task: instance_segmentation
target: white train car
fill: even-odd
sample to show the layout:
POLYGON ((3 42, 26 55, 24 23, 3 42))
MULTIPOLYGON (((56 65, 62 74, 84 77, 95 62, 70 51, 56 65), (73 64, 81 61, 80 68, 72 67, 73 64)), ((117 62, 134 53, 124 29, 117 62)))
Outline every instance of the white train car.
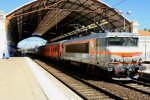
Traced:
POLYGON ((117 32, 113 33, 109 32, 108 33, 92 34, 88 36, 82 37, 75 39, 69 40, 63 43, 63 53, 62 58, 66 60, 73 62, 71 63, 76 63, 76 65, 79 65, 83 63, 93 67, 98 67, 107 71, 108 72, 110 72, 113 77, 134 77, 139 69, 141 66, 142 68, 142 51, 139 46, 139 35, 134 33, 129 33, 125 32, 119 33, 121 32, 117 32))

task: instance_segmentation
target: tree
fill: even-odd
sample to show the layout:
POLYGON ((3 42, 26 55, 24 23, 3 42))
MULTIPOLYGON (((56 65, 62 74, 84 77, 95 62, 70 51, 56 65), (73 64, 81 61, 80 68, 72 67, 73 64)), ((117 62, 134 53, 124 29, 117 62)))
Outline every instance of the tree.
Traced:
POLYGON ((144 31, 146 31, 150 32, 150 29, 146 28, 144 28, 144 31))

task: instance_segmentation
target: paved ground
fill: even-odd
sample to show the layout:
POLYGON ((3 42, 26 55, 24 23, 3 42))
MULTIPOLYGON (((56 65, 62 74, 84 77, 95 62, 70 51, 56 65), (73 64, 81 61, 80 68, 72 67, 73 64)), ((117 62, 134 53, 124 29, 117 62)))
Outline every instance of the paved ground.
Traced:
POLYGON ((150 81, 150 64, 144 64, 142 65, 146 66, 147 69, 143 71, 142 72, 141 77, 142 75, 142 78, 147 80, 150 81))
POLYGON ((142 65, 146 66, 147 69, 143 72, 148 73, 150 74, 150 64, 144 64, 142 65))
POLYGON ((79 96, 72 91, 47 72, 38 65, 31 59, 27 57, 13 57, 15 58, 5 59, 0 59, 0 100, 83 100, 79 96))
POLYGON ((47 100, 47 98, 44 93, 42 89, 41 89, 39 84, 34 76, 28 66, 27 63, 24 58, 12 58, 8 59, 1 59, 0 62, 0 100, 47 100))

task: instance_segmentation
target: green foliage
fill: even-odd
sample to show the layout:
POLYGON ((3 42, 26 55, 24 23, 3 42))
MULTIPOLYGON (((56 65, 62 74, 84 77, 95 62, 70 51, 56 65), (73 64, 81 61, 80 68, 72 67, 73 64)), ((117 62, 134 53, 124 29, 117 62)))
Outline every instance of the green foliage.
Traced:
POLYGON ((150 32, 150 29, 144 28, 144 31, 146 31, 150 32))

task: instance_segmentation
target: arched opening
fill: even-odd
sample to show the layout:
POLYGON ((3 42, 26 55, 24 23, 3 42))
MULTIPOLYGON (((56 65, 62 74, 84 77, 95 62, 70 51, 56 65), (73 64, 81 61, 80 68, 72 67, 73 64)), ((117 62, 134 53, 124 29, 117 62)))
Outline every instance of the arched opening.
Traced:
MULTIPOLYGON (((30 37, 28 38, 27 38, 19 42, 17 46, 19 52, 22 53, 26 53, 28 50, 36 48, 40 46, 45 45, 46 42, 47 41, 39 37, 30 37)), ((13 56, 13 53, 10 52, 10 55, 13 56)))

